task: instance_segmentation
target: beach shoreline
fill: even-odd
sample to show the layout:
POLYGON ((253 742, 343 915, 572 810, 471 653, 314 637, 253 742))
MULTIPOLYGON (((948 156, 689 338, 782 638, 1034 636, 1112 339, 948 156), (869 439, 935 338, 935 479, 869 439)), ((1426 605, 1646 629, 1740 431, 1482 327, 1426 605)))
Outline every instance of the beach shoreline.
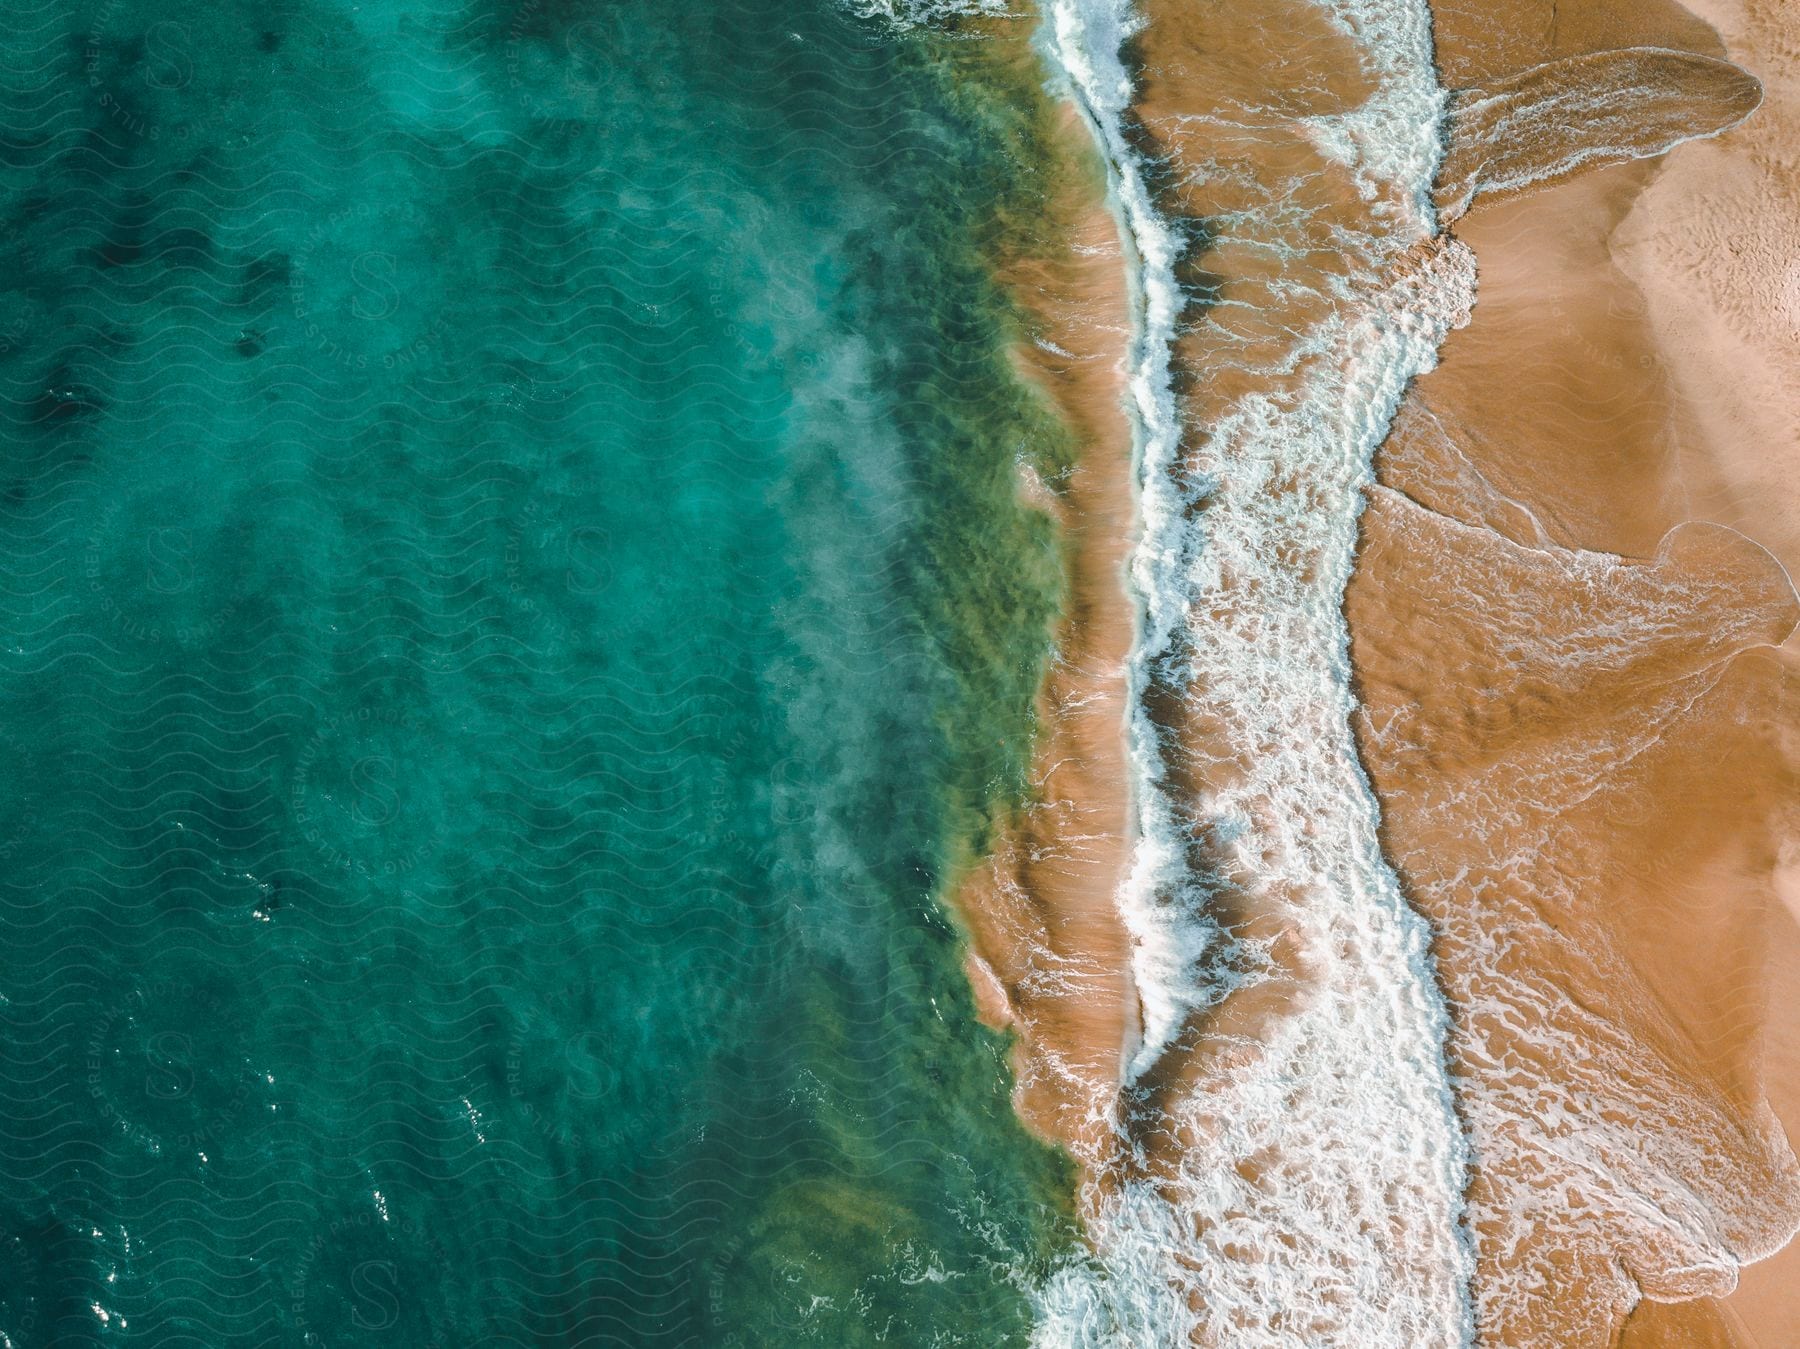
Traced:
MULTIPOLYGON (((1368 13, 1363 29, 1296 3, 1279 34, 1260 21, 1152 4, 1119 58, 1101 48, 1123 36, 1104 16, 1053 6, 1053 47, 1095 121, 1137 267, 1138 332, 1129 384, 1144 461, 1130 592, 1145 609, 1124 702, 1107 709, 1109 756, 1127 711, 1137 800, 1122 802, 1139 828, 1130 850, 1112 849, 1074 912, 1101 913, 1115 968, 1078 1035, 1046 1053, 1045 989, 1076 990, 1096 973, 1042 920, 1074 896, 1050 811, 1006 839, 961 898, 974 939, 969 973, 991 1020, 1017 1019, 1021 1108, 1083 1161, 1088 1229, 1111 1276, 1085 1288, 1073 1277, 1047 1294, 1051 1325, 1091 1326, 1096 1316, 1177 1342, 1215 1343, 1228 1327, 1385 1326, 1392 1335, 1432 1334, 1465 1320, 1466 1253, 1455 1222, 1462 1158, 1442 1062, 1443 1009, 1433 993, 1423 925, 1407 908, 1377 846, 1374 802, 1354 758, 1342 620, 1334 614, 1353 545, 1359 485, 1408 374, 1429 365, 1437 339, 1466 312, 1466 258, 1431 235, 1427 200, 1438 109, 1422 6, 1368 13), (1319 128, 1336 125, 1389 147, 1363 164, 1348 160, 1319 128), (1267 624, 1275 663, 1262 672, 1229 657, 1267 624), (1186 112, 1216 98, 1253 120, 1197 128, 1186 112), (1306 433, 1292 442, 1266 424, 1265 407, 1292 405, 1306 433), (1208 238, 1206 221, 1238 217, 1236 238, 1208 238), (1233 451, 1258 467, 1239 484, 1228 481, 1233 451), (1343 1281, 1349 1268, 1381 1268, 1378 1286, 1343 1281), (1222 154, 1247 170, 1218 178, 1206 170, 1222 154), (1193 568, 1201 547, 1223 560, 1223 572, 1193 568), (1049 875, 1021 876, 1020 860, 1051 862, 1049 875), (1046 1113, 1038 1085, 1060 1078, 1046 1113), (1298 187, 1298 215, 1279 206, 1298 187), (1362 240, 1353 256, 1330 241, 1362 240), (1216 501, 1195 485, 1218 480, 1216 501)), ((1105 566, 1117 594, 1119 553, 1105 566)))
MULTIPOLYGON (((1760 70, 1741 14, 1760 0, 1713 0, 1698 18, 1674 5, 1530 7, 1512 30, 1486 23, 1479 0, 1435 3, 1441 83, 1496 98, 1583 97, 1623 79, 1651 103, 1640 136, 1593 158, 1560 125, 1542 147, 1452 155, 1458 187, 1440 199, 1450 231, 1373 265, 1331 244, 1367 212, 1366 186, 1341 178, 1313 128, 1378 93, 1367 65, 1311 4, 1285 2, 1273 30, 1150 0, 1131 43, 1130 152, 1156 165, 1158 206, 1187 243, 1177 266, 1188 306, 1170 356, 1185 427, 1174 460, 1187 475, 1253 472, 1205 444, 1247 403, 1299 406, 1315 370, 1291 345, 1374 279, 1377 312, 1455 330, 1469 317, 1450 300, 1469 249, 1480 266, 1481 304, 1383 426, 1345 602, 1357 761, 1380 805, 1380 850, 1434 935, 1425 982, 1448 998, 1459 1121, 1475 1157, 1464 1198, 1483 1343, 1759 1344, 1793 1317, 1800 1173, 1781 1128, 1800 1124, 1800 1013, 1770 1014, 1800 1004, 1800 940, 1800 856, 1795 849, 1797 518, 1752 441, 1776 439, 1800 465, 1800 412, 1780 364, 1753 349, 1776 318, 1800 336, 1800 294, 1764 283, 1770 243, 1698 298, 1695 254, 1666 251, 1702 198, 1772 165, 1761 117, 1794 107, 1793 74, 1760 70), (1307 191, 1319 238, 1276 248, 1247 226, 1270 190, 1307 191), (1559 1165, 1600 1179, 1578 1205, 1557 1207, 1559 1165), (1764 77, 1759 97, 1727 60, 1764 77)), ((1032 797, 953 897, 971 940, 967 969, 983 1021, 1013 1031, 1018 1113, 1079 1162, 1091 1238, 1125 1185, 1147 1180, 1186 1241, 1183 1185, 1232 1164, 1253 1193, 1302 1160, 1236 1154, 1232 1122, 1194 1110, 1252 1076, 1314 994, 1307 904, 1276 889, 1197 818, 1184 825, 1182 865, 1217 877, 1208 960, 1228 977, 1241 951, 1265 963, 1210 1003, 1145 1028, 1144 945, 1121 901, 1144 841, 1126 727, 1144 711, 1164 752, 1154 788, 1178 803, 1232 801, 1259 769, 1213 670, 1186 692, 1155 675, 1134 697, 1130 668, 1144 598, 1142 466, 1133 462, 1133 322, 1126 209, 1088 183, 1065 256, 1002 273, 1033 325, 1016 359, 1082 445, 1074 470, 1053 484, 1022 468, 1020 494, 1063 526, 1069 599, 1040 695, 1032 797)), ((1197 621, 1232 633, 1230 579, 1197 621)), ((1214 1288, 1179 1293, 1199 1327, 1214 1288)), ((1765 234, 1791 219, 1765 191, 1765 234)), ((1091 132, 1067 106, 1061 135, 1091 132)), ((1283 476, 1266 499, 1308 489, 1283 476)))
MULTIPOLYGON (((1494 190, 1451 225, 1481 265, 1480 299, 1472 324, 1447 342, 1439 368, 1418 381, 1382 454, 1348 609, 1357 647, 1362 754, 1383 800, 1387 848, 1439 935, 1439 966, 1458 1017, 1452 1048, 1475 1154, 1469 1212, 1480 1255, 1477 1290, 1484 1337, 1502 1344, 1730 1343, 1723 1303, 1746 1266, 1783 1248, 1800 1216, 1795 1159, 1764 1099, 1762 974, 1773 874, 1792 831, 1791 675, 1777 647, 1792 641, 1796 608, 1787 570, 1758 544, 1781 545, 1748 510, 1725 511, 1704 481, 1756 452, 1709 437, 1691 390, 1723 377, 1707 353, 1693 275, 1649 274, 1670 210, 1696 191, 1677 166, 1711 161, 1757 127, 1756 98, 1719 58, 1734 55, 1702 21, 1674 5, 1524 5, 1502 24, 1477 0, 1436 0, 1439 65, 1446 87, 1487 91, 1555 87, 1563 108, 1602 108, 1614 132, 1630 116, 1653 130, 1640 145, 1555 172, 1581 145, 1582 116, 1534 125, 1529 103, 1507 109, 1508 155, 1542 175, 1494 173, 1494 190), (1656 160, 1663 138, 1699 137, 1656 160)), ((1751 401, 1773 399, 1748 366, 1729 381, 1751 401)))
POLYGON ((1087 134, 1072 103, 1058 107, 1057 143, 1070 172, 1058 175, 1066 198, 1055 205, 1065 243, 1052 254, 1008 260, 999 278, 1026 315, 1030 330, 1013 353, 1022 378, 1042 393, 1079 446, 1064 480, 1048 484, 1021 462, 1020 496, 1057 519, 1064 542, 1066 598, 1037 702, 1039 732, 1031 763, 1031 797, 952 896, 971 941, 967 967, 984 1023, 1014 1032, 1015 1106, 1030 1129, 1068 1148, 1091 1181, 1110 1163, 1121 1065, 1137 1033, 1138 1009, 1127 935, 1114 903, 1133 843, 1125 739, 1128 658, 1135 632, 1135 607, 1125 584, 1125 562, 1135 536, 1135 459, 1125 386, 1132 322, 1119 227, 1087 134))

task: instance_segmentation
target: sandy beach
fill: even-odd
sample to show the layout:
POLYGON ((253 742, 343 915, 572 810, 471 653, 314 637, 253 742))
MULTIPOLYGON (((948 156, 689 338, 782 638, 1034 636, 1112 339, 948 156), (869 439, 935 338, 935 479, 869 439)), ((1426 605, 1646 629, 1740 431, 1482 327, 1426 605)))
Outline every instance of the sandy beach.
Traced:
MULTIPOLYGON (((1670 156, 1613 237, 1613 256, 1643 292, 1648 318, 1679 395, 1688 454, 1681 460, 1682 483, 1696 513, 1735 526, 1770 550, 1793 578, 1800 572, 1800 329, 1800 188, 1795 170, 1800 140, 1800 13, 1768 0, 1695 0, 1689 7, 1718 31, 1727 55, 1761 79, 1765 97, 1755 116, 1717 140, 1695 143, 1670 156)), ((1795 639, 1789 638, 1778 658, 1778 712, 1773 730, 1781 749, 1786 792, 1775 826, 1774 901, 1767 903, 1760 993, 1762 1073, 1770 1102, 1790 1137, 1800 1137, 1800 845, 1800 792, 1793 766, 1800 761, 1800 690, 1795 639)), ((1721 1303, 1722 1318, 1741 1342, 1766 1349, 1784 1342, 1800 1319, 1800 1247, 1790 1244, 1773 1258, 1742 1270, 1737 1290, 1721 1303)))
POLYGON ((1793 1045, 1793 1031, 1769 1020, 1768 956, 1793 944, 1772 883, 1794 835, 1790 636, 1793 491, 1771 491, 1781 461, 1779 417, 1796 406, 1778 371, 1782 329, 1754 310, 1782 303, 1767 240, 1741 265, 1733 190, 1781 216, 1762 151, 1782 90, 1750 117, 1756 91, 1717 59, 1728 55, 1769 81, 1755 55, 1674 6, 1526 5, 1497 21, 1492 5, 1453 0, 1433 5, 1445 85, 1550 104, 1564 121, 1551 135, 1518 107, 1469 119, 1474 136, 1503 121, 1510 165, 1453 140, 1439 201, 1480 262, 1480 297, 1471 326, 1449 338, 1440 367, 1418 381, 1385 447, 1348 607, 1362 692, 1362 753, 1383 802, 1388 851, 1439 933, 1438 964, 1457 1017, 1452 1047, 1475 1158, 1470 1191, 1482 1341, 1500 1344, 1774 1344, 1770 1329, 1794 1324, 1793 1294, 1750 1273, 1729 1303, 1743 1267, 1781 1247, 1800 1217, 1795 1161, 1765 1096, 1765 1043, 1793 1045), (1705 137, 1659 160, 1630 161, 1683 131, 1705 137), (1589 134, 1602 152, 1570 169, 1589 134), (1485 171, 1497 190, 1469 192, 1485 171))
MULTIPOLYGON (((1306 1292, 1336 1260, 1390 1261, 1394 1325, 1426 1308, 1443 1270, 1430 1191, 1381 1193, 1391 1230, 1375 1246, 1337 1249, 1329 1223, 1357 1222, 1317 1188, 1358 1185, 1355 1110, 1310 1076, 1312 1061, 1354 1063, 1366 1032, 1374 1078, 1404 1076, 1376 1061, 1432 1023, 1378 1010, 1413 910, 1428 920, 1466 1170, 1476 1340, 1503 1346, 1774 1345, 1800 1315, 1789 1238, 1800 1221, 1800 1171, 1785 1135, 1800 1113, 1800 859, 1794 851, 1799 518, 1790 484, 1800 452, 1800 290, 1788 145, 1800 116, 1793 21, 1768 4, 1715 0, 1699 16, 1674 4, 1434 3, 1437 73, 1450 93, 1450 140, 1434 198, 1450 237, 1408 234, 1408 210, 1323 128, 1379 110, 1395 85, 1352 33, 1303 0, 1226 9, 1148 0, 1128 53, 1136 79, 1126 132, 1182 249, 1175 269, 1185 305, 1170 365, 1183 426, 1173 474, 1195 485, 1182 516, 1217 559, 1188 611, 1182 660, 1154 666, 1140 696, 1163 749, 1157 788, 1176 806, 1183 872, 1205 889, 1212 992, 1148 1045, 1140 946, 1119 910, 1137 844, 1125 738, 1136 599, 1125 578, 1140 532, 1126 404, 1131 321, 1118 221, 1094 188, 1068 207, 1073 250, 1008 276, 1036 325, 1019 360, 1081 439, 1082 457, 1063 483, 1020 482, 1067 529, 1070 600, 1041 699, 1036 801, 959 891, 983 1018, 1015 1029, 1020 1114, 1084 1164, 1084 1206, 1104 1247, 1126 1187, 1148 1184, 1168 1224, 1154 1249, 1200 1343, 1228 1342, 1223 1325, 1333 1336, 1355 1295, 1306 1292), (1356 757, 1380 805, 1379 848, 1404 897, 1345 923, 1333 896, 1379 883, 1337 870, 1359 827, 1334 815, 1362 788, 1325 758, 1283 768, 1293 738, 1330 747, 1334 697, 1303 662, 1329 665, 1336 543, 1319 521, 1352 520, 1367 497, 1347 595, 1356 757), (1371 337, 1343 314, 1405 314, 1443 353, 1400 399, 1387 435, 1354 422, 1371 337), (1309 434, 1322 388, 1352 411, 1316 423, 1350 459, 1283 458, 1309 434), (1321 1009, 1373 1006, 1368 1027, 1320 1022, 1321 1009), (1471 249, 1480 278, 1472 322, 1458 286, 1471 249), (1260 1123, 1262 1079, 1287 1083, 1282 1109, 1260 1123), (1354 464, 1361 436, 1380 442, 1372 484, 1354 464), (1295 670, 1245 674, 1292 651, 1295 670)), ((1417 1097, 1376 1105, 1383 1117, 1422 1115, 1417 1097)), ((1069 116, 1071 163, 1088 130, 1069 116)), ((1431 1158, 1424 1133, 1395 1144, 1431 1158)))

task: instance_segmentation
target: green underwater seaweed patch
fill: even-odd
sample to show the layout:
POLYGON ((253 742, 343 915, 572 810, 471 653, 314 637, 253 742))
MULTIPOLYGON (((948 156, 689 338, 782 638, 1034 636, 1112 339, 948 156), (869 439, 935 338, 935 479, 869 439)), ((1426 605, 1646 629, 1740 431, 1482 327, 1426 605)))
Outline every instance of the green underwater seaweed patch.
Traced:
MULTIPOLYGON (((919 315, 906 352, 954 352, 922 379, 898 357, 887 376, 898 387, 928 387, 930 396, 897 409, 907 435, 931 447, 923 495, 934 504, 922 527, 930 573, 920 586, 927 631, 958 685, 938 713, 951 758, 945 776, 949 809, 958 822, 955 851, 965 856, 984 852, 999 821, 1027 801, 1036 700, 1065 590, 1062 542, 1053 520, 1021 499, 1020 466, 1048 482, 1060 481, 1078 456, 1076 440, 1040 390, 1020 378, 1007 353, 1029 332, 1030 319, 994 276, 1021 259, 1055 257, 1070 245, 1067 202, 1094 190, 1098 161, 1073 157, 1056 133, 1054 105, 1044 86, 1044 71, 1018 20, 959 20, 946 31, 917 35, 911 55, 964 133, 945 179, 957 192, 898 193, 913 202, 908 231, 942 270, 924 289, 948 300, 919 315)), ((906 280, 878 274, 869 284, 880 293, 906 293, 906 280)))

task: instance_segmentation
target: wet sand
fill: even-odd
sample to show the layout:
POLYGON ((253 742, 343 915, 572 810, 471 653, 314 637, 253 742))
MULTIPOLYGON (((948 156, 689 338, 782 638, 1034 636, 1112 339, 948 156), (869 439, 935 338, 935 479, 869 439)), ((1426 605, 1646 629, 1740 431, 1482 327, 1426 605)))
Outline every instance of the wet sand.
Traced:
POLYGON ((1781 359, 1742 316, 1782 292, 1768 262, 1735 265, 1730 207, 1698 204, 1727 178, 1754 195, 1756 119, 1657 161, 1624 162, 1683 129, 1705 135, 1740 120, 1756 101, 1713 31, 1673 5, 1520 5, 1444 0, 1434 6, 1444 83, 1478 89, 1465 130, 1503 122, 1509 166, 1488 146, 1452 145, 1439 198, 1455 229, 1481 262, 1480 298, 1472 325, 1449 338, 1440 367, 1417 382, 1386 446, 1348 605, 1362 699, 1362 753, 1383 803, 1388 851, 1439 932, 1438 965, 1457 1018, 1452 1050, 1475 1155, 1469 1200, 1478 1243, 1477 1302, 1483 1342, 1511 1345, 1726 1344, 1732 1324, 1795 1325, 1794 1296, 1745 1276, 1746 1294, 1723 1305, 1744 1264, 1777 1250, 1800 1218, 1800 1175, 1764 1094, 1769 1007, 1765 972, 1776 910, 1773 877, 1794 836, 1792 660, 1782 651, 1798 615, 1783 563, 1792 557, 1794 489, 1773 490, 1778 456, 1746 444, 1750 411, 1771 422, 1797 405, 1772 371, 1781 359), (1556 111, 1555 127, 1491 101, 1524 90, 1556 111), (1605 152, 1559 173, 1589 134, 1605 152), (1608 49, 1648 47, 1688 52, 1609 56, 1608 49))
POLYGON ((1027 314, 1032 329, 1015 354, 1025 377, 1045 392, 1078 444, 1078 458, 1063 482, 1046 483, 1022 468, 1025 499, 1056 516, 1064 530, 1067 598, 1038 705, 1040 732, 1033 759, 1033 800, 959 889, 955 900, 971 937, 970 976, 984 1021, 1015 1030, 1016 1107, 1030 1128, 1067 1146, 1091 1178, 1102 1173, 1112 1158, 1121 1061, 1136 1037, 1137 1001, 1130 974, 1129 940, 1114 903, 1132 844, 1124 742, 1126 659, 1134 634, 1135 609, 1124 585, 1124 567, 1134 534, 1134 463, 1124 386, 1131 320, 1118 226, 1106 203, 1104 176, 1087 129, 1065 104, 1059 132, 1067 194, 1052 205, 1054 230, 1068 246, 1048 255, 1017 260, 1000 274, 1027 314))

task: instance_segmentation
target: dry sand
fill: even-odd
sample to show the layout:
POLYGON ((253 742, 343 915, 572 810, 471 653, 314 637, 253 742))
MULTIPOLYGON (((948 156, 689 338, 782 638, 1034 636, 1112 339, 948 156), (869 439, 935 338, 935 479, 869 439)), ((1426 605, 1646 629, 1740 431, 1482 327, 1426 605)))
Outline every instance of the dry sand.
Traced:
MULTIPOLYGON (((1762 79, 1766 98, 1754 118, 1722 137, 1684 147, 1669 157, 1613 238, 1614 257, 1643 293, 1647 315, 1680 398, 1686 452, 1678 469, 1693 512, 1735 526, 1767 547, 1792 576, 1800 576, 1800 8, 1772 0, 1691 0, 1689 7, 1718 31, 1729 57, 1762 79)), ((1780 902, 1769 907, 1762 1004, 1764 1071, 1770 1102, 1792 1138, 1800 1136, 1800 800, 1791 776, 1778 835, 1775 887, 1780 902)), ((1766 1349, 1793 1342, 1800 1322, 1800 1246, 1791 1244, 1774 1258, 1743 1270, 1738 1290, 1722 1303, 1722 1320, 1746 1343, 1766 1349)), ((1777 728, 1790 766, 1800 761, 1800 654, 1791 638, 1784 652, 1777 728)))

